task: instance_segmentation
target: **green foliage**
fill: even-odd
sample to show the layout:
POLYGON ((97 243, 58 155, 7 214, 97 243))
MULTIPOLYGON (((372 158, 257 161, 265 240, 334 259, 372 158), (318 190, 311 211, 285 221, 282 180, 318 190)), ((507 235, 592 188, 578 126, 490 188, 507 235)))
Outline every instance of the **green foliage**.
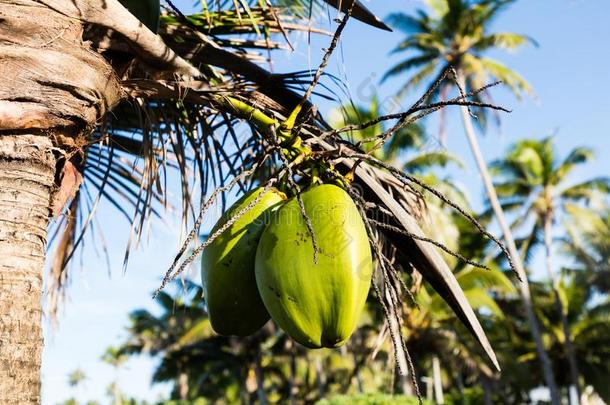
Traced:
MULTIPOLYGON (((461 0, 427 0, 428 10, 419 9, 412 15, 399 12, 390 15, 389 20, 391 25, 406 34, 406 38, 395 47, 393 53, 407 54, 406 58, 387 71, 382 80, 397 76, 410 76, 399 92, 399 96, 405 96, 412 90, 427 82, 435 81, 448 66, 452 66, 463 76, 467 91, 478 89, 494 81, 500 81, 517 97, 527 94, 533 95, 533 89, 521 76, 498 61, 484 56, 485 53, 498 49, 512 51, 529 43, 536 44, 534 40, 524 35, 506 32, 493 33, 489 31, 492 21, 514 1, 496 0, 479 1, 461 0)), ((431 94, 432 99, 445 98, 444 93, 451 84, 444 84, 431 94)), ((474 109, 483 126, 486 113, 485 109, 474 109)), ((483 92, 473 98, 479 102, 489 98, 487 93, 483 92)))
POLYGON ((567 216, 566 220, 567 234, 561 241, 562 250, 567 259, 573 261, 570 270, 575 272, 579 282, 590 286, 602 294, 608 294, 610 290, 610 209, 604 208, 598 210, 588 209, 569 203, 566 207, 567 216))
POLYGON ((161 402, 160 402, 155 405, 207 405, 211 403, 210 401, 204 398, 196 398, 198 399, 190 400, 173 400, 161 402))
POLYGON ((461 392, 458 390, 453 390, 444 396, 444 405, 479 405, 484 403, 483 390, 479 387, 472 387, 470 388, 466 388, 461 392))
MULTIPOLYGON (((416 405, 419 403, 417 398, 409 396, 393 395, 378 393, 368 393, 370 394, 346 395, 336 396, 318 401, 315 405, 416 405)), ((424 405, 431 404, 427 401, 424 401, 424 405)))
POLYGON ((607 195, 610 191, 610 177, 598 177, 574 183, 570 177, 575 169, 590 162, 594 153, 588 148, 579 147, 572 150, 563 158, 558 157, 552 137, 540 139, 525 139, 514 144, 505 157, 492 163, 491 168, 496 175, 495 187, 505 211, 517 214, 512 226, 516 228, 531 227, 528 234, 534 234, 544 228, 544 220, 548 215, 553 222, 563 213, 566 204, 580 202, 588 203, 595 200, 600 195, 607 195))
MULTIPOLYGON (((446 168, 452 164, 462 166, 461 161, 441 148, 426 132, 424 126, 418 123, 409 123, 394 133, 386 144, 381 147, 377 144, 377 135, 389 129, 386 120, 368 126, 364 129, 347 131, 343 137, 353 142, 362 142, 361 147, 364 151, 371 153, 377 158, 394 164, 411 173, 425 173, 437 168, 446 168)), ((357 105, 350 103, 342 106, 331 113, 331 122, 334 127, 340 128, 348 126, 355 126, 368 123, 375 120, 379 116, 386 113, 375 95, 367 106, 357 105)))

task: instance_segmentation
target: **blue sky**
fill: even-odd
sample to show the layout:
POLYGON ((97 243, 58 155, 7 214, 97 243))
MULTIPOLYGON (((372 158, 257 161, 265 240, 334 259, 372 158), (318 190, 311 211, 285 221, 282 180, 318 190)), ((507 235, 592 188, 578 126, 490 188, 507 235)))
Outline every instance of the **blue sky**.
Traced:
MULTIPOLYGON (((527 47, 514 54, 499 53, 492 55, 521 73, 533 85, 538 97, 518 102, 502 89, 492 90, 496 102, 511 108, 514 112, 503 117, 501 128, 492 127, 480 140, 484 154, 491 160, 504 152, 515 140, 525 137, 542 137, 554 134, 559 152, 563 155, 574 146, 592 146, 597 156, 596 161, 573 175, 573 181, 597 175, 610 175, 610 100, 610 82, 606 78, 610 68, 610 54, 607 43, 610 33, 610 3, 605 0, 520 0, 495 22, 494 30, 526 33, 539 41, 540 47, 527 47)), ((144 244, 133 255, 126 275, 121 272, 122 256, 129 228, 111 207, 102 206, 98 214, 111 254, 112 271, 109 275, 105 262, 88 243, 82 259, 83 266, 75 266, 72 284, 57 329, 45 328, 46 345, 43 358, 43 405, 52 405, 73 395, 83 399, 104 399, 107 385, 117 377, 114 370, 99 360, 107 346, 119 344, 124 338, 128 312, 137 308, 156 309, 151 297, 180 242, 180 229, 172 215, 168 214, 167 225, 159 224, 153 227, 144 244), (76 393, 67 386, 67 373, 81 367, 89 377, 84 386, 76 393)), ((329 71, 347 80, 353 101, 365 103, 374 90, 383 101, 398 89, 402 79, 395 79, 379 85, 379 77, 401 57, 387 54, 401 38, 401 34, 378 31, 354 21, 347 29, 338 54, 332 60, 329 71)), ((450 174, 468 190, 474 206, 482 205, 481 185, 462 131, 457 111, 447 113, 448 149, 467 163, 464 169, 453 168, 450 174)), ((142 398, 154 399, 167 392, 168 386, 150 386, 150 378, 154 361, 141 357, 130 361, 117 374, 121 387, 127 394, 142 398)), ((297 48, 293 54, 277 54, 276 71, 290 71, 316 67, 329 38, 317 38, 310 45, 302 38, 297 38, 297 48)), ((419 0, 378 0, 367 3, 382 18, 394 11, 410 11, 422 5, 419 0)), ((186 11, 191 10, 192 0, 175 2, 186 11)), ((330 103, 321 101, 321 110, 326 113, 334 106, 330 103)), ((433 118, 428 128, 432 135, 437 127, 433 118)), ((539 276, 538 261, 534 261, 532 271, 539 276)), ((418 96, 415 92, 405 103, 418 96)), ((196 270, 193 279, 200 281, 196 270)))

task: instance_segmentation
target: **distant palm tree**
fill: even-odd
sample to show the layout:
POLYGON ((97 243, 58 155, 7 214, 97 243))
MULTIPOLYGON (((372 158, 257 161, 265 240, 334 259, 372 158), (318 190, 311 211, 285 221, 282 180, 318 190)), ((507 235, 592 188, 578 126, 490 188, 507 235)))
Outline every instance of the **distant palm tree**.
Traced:
MULTIPOLYGON (((578 362, 580 374, 585 386, 592 386, 597 394, 607 403, 610 399, 610 388, 608 381, 610 374, 610 321, 610 297, 594 297, 595 292, 579 277, 580 273, 570 272, 564 274, 558 282, 556 289, 562 297, 562 301, 565 305, 564 314, 572 334, 573 352, 578 362)), ((569 367, 570 360, 564 356, 565 352, 562 348, 566 343, 568 337, 558 323, 557 315, 553 305, 554 293, 549 292, 546 308, 542 312, 541 319, 550 335, 549 350, 556 362, 557 376, 564 376, 563 381, 567 386, 570 382, 563 370, 567 361, 569 367)))
POLYGON ((68 385, 71 387, 77 387, 83 382, 86 380, 86 375, 83 370, 79 368, 69 373, 68 378, 68 385))
POLYGON ((189 289, 188 293, 179 294, 175 297, 165 292, 161 292, 157 297, 157 302, 161 307, 163 312, 159 315, 155 315, 146 310, 135 310, 130 315, 129 335, 128 340, 119 348, 124 355, 145 354, 152 356, 160 355, 161 361, 154 377, 156 381, 174 381, 173 398, 184 400, 189 399, 190 384, 188 370, 188 364, 189 358, 180 352, 201 337, 211 334, 211 330, 208 317, 203 305, 202 294, 202 289, 189 283, 189 289))
MULTIPOLYGON (((153 382, 173 382, 172 398, 188 401, 203 397, 213 401, 222 401, 252 403, 257 399, 260 404, 272 402, 268 398, 279 398, 286 403, 298 393, 298 400, 315 399, 317 387, 307 387, 308 382, 302 373, 296 375, 308 362, 305 349, 296 346, 286 335, 269 324, 252 337, 242 338, 219 336, 213 332, 204 304, 201 287, 188 282, 188 292, 181 291, 172 295, 163 291, 159 296, 160 314, 156 315, 146 310, 137 310, 130 313, 129 336, 119 349, 126 355, 149 355, 159 360, 153 375, 153 382), (304 380, 297 386, 296 379, 304 380)), ((331 357, 332 353, 324 357, 331 357)))
MULTIPOLYGON (((389 19, 392 25, 406 33, 408 37, 395 48, 394 53, 410 52, 409 56, 386 73, 383 79, 408 74, 412 69, 417 69, 398 93, 402 96, 423 83, 436 82, 442 72, 451 67, 455 68, 457 86, 465 93, 481 88, 491 80, 501 80, 518 98, 524 93, 533 93, 530 85, 518 74, 497 61, 484 56, 486 52, 496 49, 513 50, 534 41, 527 36, 506 32, 490 33, 489 29, 492 21, 515 0, 427 0, 430 11, 418 10, 414 16, 401 13, 391 15, 389 19)), ((560 405, 560 399, 548 354, 545 350, 532 302, 528 279, 513 236, 499 201, 476 137, 470 109, 461 106, 461 114, 467 139, 471 148, 489 200, 502 232, 513 263, 522 280, 519 287, 533 338, 535 342, 545 381, 551 393, 552 405, 560 405)), ((432 98, 445 98, 449 85, 444 83, 431 94, 432 98)), ((482 91, 473 97, 483 101, 489 95, 482 91)), ((480 122, 484 122, 485 112, 475 109, 480 122)))
POLYGON ((554 274, 552 258, 552 239, 553 225, 564 209, 566 203, 592 199, 597 193, 610 193, 610 178, 595 178, 574 184, 569 182, 569 177, 577 166, 585 164, 593 157, 592 151, 585 148, 575 148, 562 160, 556 155, 552 137, 539 140, 529 139, 517 142, 504 158, 493 163, 491 168, 499 174, 495 187, 505 212, 516 212, 516 220, 512 223, 513 228, 529 227, 528 234, 534 234, 542 230, 544 238, 547 274, 555 295, 555 304, 564 331, 572 382, 579 396, 581 392, 579 381, 578 367, 565 310, 561 300, 558 282, 554 274))
MULTIPOLYGON (((68 374, 68 385, 76 391, 80 386, 86 379, 86 376, 83 370, 78 368, 68 374)), ((73 397, 60 404, 63 405, 78 405, 78 401, 73 397)))
POLYGON ((119 371, 121 367, 129 358, 116 347, 109 347, 101 357, 102 361, 108 364, 114 368, 115 374, 115 378, 113 382, 108 386, 108 391, 109 395, 113 398, 113 405, 121 405, 123 400, 123 395, 120 389, 119 382, 119 371))

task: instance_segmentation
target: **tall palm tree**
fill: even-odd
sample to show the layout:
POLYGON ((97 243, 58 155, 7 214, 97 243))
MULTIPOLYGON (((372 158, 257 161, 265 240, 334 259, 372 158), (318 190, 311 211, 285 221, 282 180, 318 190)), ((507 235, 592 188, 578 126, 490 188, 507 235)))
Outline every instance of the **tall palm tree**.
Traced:
MULTIPOLYGON (((37 403, 39 396, 41 347, 41 283, 48 239, 57 247, 49 280, 51 291, 57 291, 68 282, 65 267, 82 241, 82 230, 93 228, 97 220, 88 214, 105 198, 133 223, 134 240, 143 230, 147 216, 159 216, 159 209, 166 205, 163 175, 168 168, 179 168, 183 198, 179 203, 186 216, 191 208, 191 186, 199 176, 204 193, 208 185, 226 181, 226 172, 252 163, 243 161, 250 151, 254 157, 259 144, 254 136, 242 145, 231 145, 237 115, 232 106, 214 108, 213 98, 224 89, 247 100, 274 100, 286 114, 301 98, 290 89, 290 77, 270 81, 272 75, 248 59, 248 50, 278 48, 277 41, 230 40, 231 34, 275 33, 308 28, 281 20, 281 10, 255 6, 260 2, 239 1, 239 12, 224 0, 220 8, 186 19, 178 15, 165 16, 158 37, 116 0, 8 0, 0 2, 0 30, 2 53, 0 72, 7 81, 0 88, 0 313, 4 325, 0 331, 0 362, 5 365, 0 371, 0 403, 37 403), (242 80, 258 84, 266 98, 255 97, 255 92, 244 92, 242 80), (48 234, 48 224, 55 219, 57 233, 48 234), (185 98, 183 90, 192 87, 193 92, 185 98), (214 164, 220 158, 230 164, 214 164), (222 155, 226 150, 235 156, 222 155), (135 208, 135 217, 128 209, 135 208)), ((124 1, 132 10, 159 17, 159 1, 144 2, 124 1)), ((61 296, 50 295, 56 302, 61 296)))
POLYGON ((607 383, 610 372, 609 332, 610 326, 610 301, 608 296, 595 297, 595 292, 587 284, 582 282, 577 272, 563 272, 555 287, 547 288, 547 304, 541 308, 541 319, 549 333, 548 345, 553 357, 556 361, 557 375, 562 376, 562 383, 567 386, 571 383, 570 379, 563 370, 570 361, 566 355, 566 351, 562 349, 568 338, 565 334, 555 310, 553 289, 558 290, 565 306, 564 313, 572 335, 573 345, 573 352, 578 362, 580 374, 585 386, 592 386, 597 394, 605 401, 610 400, 610 389, 607 383))
POLYGON ((495 187, 505 212, 516 212, 517 220, 512 224, 512 228, 529 227, 528 233, 532 234, 543 230, 547 274, 555 295, 555 304, 563 328, 572 381, 579 398, 581 393, 577 363, 566 314, 561 300, 558 282, 553 269, 552 237, 553 227, 567 202, 587 200, 599 192, 606 193, 610 192, 610 178, 596 178, 573 184, 569 183, 569 177, 575 168, 588 162, 592 157, 592 151, 585 148, 574 148, 563 160, 558 157, 554 148, 553 139, 549 137, 541 140, 525 140, 517 142, 509 151, 505 157, 493 163, 491 168, 499 174, 495 187))
MULTIPOLYGON (((454 87, 458 87, 460 91, 467 93, 480 87, 491 80, 501 80, 518 98, 524 93, 532 93, 530 85, 518 74, 499 62, 483 55, 493 49, 513 50, 533 41, 528 36, 507 32, 489 32, 492 21, 514 1, 510 0, 428 0, 429 11, 419 10, 414 16, 401 13, 391 15, 389 19, 394 26, 407 34, 407 38, 394 49, 395 53, 408 52, 409 56, 386 73, 383 79, 404 74, 416 69, 398 94, 403 95, 412 89, 431 80, 436 81, 447 67, 453 67, 456 74, 454 87)), ((465 133, 479 171, 488 198, 505 240, 509 254, 517 272, 522 280, 519 287, 533 338, 536 343, 539 361, 544 373, 545 382, 551 393, 552 405, 560 405, 560 400, 548 354, 546 353, 534 311, 528 279, 511 231, 493 185, 485 160, 478 144, 473 124, 471 109, 464 106, 460 108, 465 133)), ((445 83, 432 92, 431 97, 444 98, 449 85, 445 83)), ((485 122, 485 112, 475 110, 480 122, 485 122)), ((489 95, 483 92, 474 96, 484 101, 489 95)))
MULTIPOLYGON (((3 326, 0 330, 0 403, 39 403, 41 348, 41 283, 48 239, 56 247, 48 281, 51 291, 60 291, 69 280, 66 269, 83 240, 84 231, 101 230, 93 212, 103 198, 133 225, 124 262, 151 220, 162 216, 161 210, 173 204, 181 208, 185 227, 193 220, 195 208, 209 191, 235 181, 243 190, 259 181, 275 181, 285 173, 284 151, 305 153, 325 167, 348 148, 353 153, 359 152, 331 132, 308 98, 331 52, 327 53, 313 83, 309 73, 275 75, 255 63, 268 51, 285 46, 273 39, 290 31, 311 29, 281 15, 293 10, 256 0, 223 1, 191 17, 175 11, 161 17, 158 36, 116 0, 1 0, 0 5, 0 74, 4 79, 0 87, 0 314, 3 326), (180 190, 177 203, 166 197, 172 187, 180 190), (56 226, 48 233, 50 221, 56 226)), ((406 208, 412 195, 405 191, 406 178, 377 161, 342 158, 337 170, 355 173, 354 182, 365 190, 367 200, 388 211, 388 221, 411 235, 424 234, 406 208)), ((496 358, 471 307, 438 252, 426 242, 408 236, 391 239, 388 243, 410 242, 414 246, 403 259, 420 267, 487 351, 492 362, 496 358)), ((347 19, 344 15, 328 50, 333 51, 347 19)), ((363 7, 360 3, 347 2, 352 12, 363 7)), ((303 164, 295 168, 307 177, 309 169, 303 164)), ((163 279, 166 285, 183 266, 163 279)), ((291 187, 291 195, 298 195, 298 185, 291 187)), ((50 294, 58 302, 61 294, 50 294)))
POLYGON ((121 367, 129 358, 118 348, 114 347, 109 347, 102 356, 102 361, 108 364, 114 368, 115 376, 114 381, 109 385, 108 390, 109 395, 112 397, 112 405, 121 405, 123 402, 123 394, 121 391, 119 383, 119 371, 121 367))

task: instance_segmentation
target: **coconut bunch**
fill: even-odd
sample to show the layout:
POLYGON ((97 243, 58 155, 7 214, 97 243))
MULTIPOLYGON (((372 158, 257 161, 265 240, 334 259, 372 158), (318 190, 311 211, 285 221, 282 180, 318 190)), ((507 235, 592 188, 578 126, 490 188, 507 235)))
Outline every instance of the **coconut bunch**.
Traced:
MULTIPOLYGON (((310 101, 325 73, 325 69, 351 16, 383 29, 377 18, 373 23, 360 2, 327 2, 345 11, 319 68, 309 74, 273 74, 257 63, 263 50, 278 48, 269 35, 309 29, 285 4, 274 7, 261 2, 219 2, 220 6, 189 17, 170 7, 161 17, 158 35, 149 29, 155 21, 130 20, 115 0, 108 0, 104 10, 83 4, 78 18, 87 18, 92 25, 88 35, 96 50, 106 56, 116 69, 123 99, 93 132, 87 146, 77 154, 84 187, 70 205, 71 214, 56 235, 59 248, 51 279, 56 287, 65 285, 67 274, 64 270, 82 240, 85 230, 93 228, 95 206, 105 197, 132 223, 132 237, 126 250, 125 263, 151 218, 162 218, 161 210, 174 207, 168 200, 167 179, 171 170, 180 176, 180 203, 184 226, 195 222, 165 276, 159 291, 176 278, 202 253, 203 257, 203 279, 212 322, 220 334, 250 335, 270 318, 301 344, 312 348, 341 345, 350 337, 370 288, 377 296, 387 318, 400 372, 407 374, 408 356, 402 335, 402 301, 410 292, 403 283, 402 272, 424 279, 443 297, 481 345, 493 365, 498 368, 497 360, 470 304, 440 253, 449 250, 425 236, 418 223, 425 214, 422 193, 429 193, 452 206, 489 237, 495 240, 465 211, 419 180, 361 151, 364 143, 372 144, 368 151, 382 147, 398 129, 448 105, 465 105, 486 108, 502 108, 469 100, 477 91, 440 103, 429 104, 428 97, 444 80, 454 80, 449 68, 426 94, 407 111, 343 128, 330 128, 310 101), (245 196, 229 209, 205 241, 189 251, 211 206, 237 191, 245 196), (389 131, 353 144, 343 138, 346 133, 375 125, 382 121, 394 122, 389 131), (109 20, 114 14, 130 22, 119 26, 109 20), (249 136, 238 136, 245 128, 249 136)), ((67 7, 65 15, 78 15, 67 7)), ((449 252, 475 265, 455 252, 449 252)))

